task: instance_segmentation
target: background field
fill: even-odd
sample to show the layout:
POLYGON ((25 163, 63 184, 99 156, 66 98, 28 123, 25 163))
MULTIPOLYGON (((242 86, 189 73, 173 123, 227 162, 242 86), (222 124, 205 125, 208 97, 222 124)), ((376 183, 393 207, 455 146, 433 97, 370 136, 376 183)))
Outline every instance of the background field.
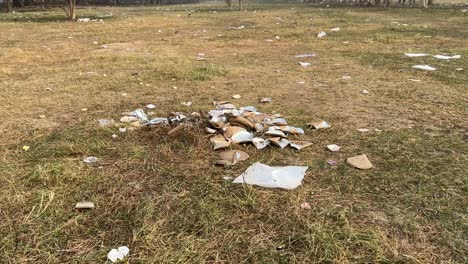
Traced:
POLYGON ((3 263, 104 263, 109 249, 127 244, 131 252, 125 263, 467 263, 467 157, 468 13, 455 9, 421 9, 315 8, 305 5, 248 5, 246 12, 229 12, 220 2, 202 5, 134 8, 91 8, 78 10, 79 17, 103 18, 104 22, 76 23, 66 22, 61 11, 0 13, 0 155, 0 256, 3 263), (115 128, 100 128, 97 119, 120 118, 120 113, 156 103, 155 115, 166 115, 172 111, 208 111, 214 99, 229 99, 234 94, 242 94, 242 99, 232 101, 237 105, 256 105, 261 111, 282 113, 291 124, 304 127, 309 122, 324 119, 331 123, 332 129, 306 132, 302 139, 313 141, 314 146, 300 151, 273 148, 259 151, 250 146, 234 146, 252 155, 248 161, 230 169, 213 166, 217 155, 203 132, 187 130, 168 137, 168 128, 143 129, 122 134, 115 128), (292 192, 229 184, 223 177, 235 177, 256 161, 274 165, 308 165, 309 169, 302 186, 292 192), (366 153, 376 168, 368 171, 357 171, 344 164, 345 157, 366 153), (402 52, 449 53, 463 55, 459 60, 443 61, 432 58, 406 58, 402 52), (294 55, 316 52, 309 68, 300 68, 294 55), (74 210, 74 203, 82 200, 94 201, 96 209, 82 212, 74 210), (81 159, 92 155, 103 159, 103 169, 86 166, 81 159), (410 69, 414 64, 428 64, 439 69, 435 73, 410 69), (324 147, 333 142, 343 147, 340 153, 328 153, 324 147), (258 105, 258 97, 272 96, 273 104, 258 105), (302 210, 299 205, 305 201, 311 204, 312 210, 302 210), (330 34, 321 40, 315 36, 323 29, 330 34), (199 52, 206 53, 206 61, 194 60, 199 52), (330 166, 325 162, 331 158, 338 160, 338 166, 330 166), (182 101, 194 101, 189 109, 181 105, 182 101), (239 25, 246 26, 242 31, 227 28, 239 25), (364 127, 372 131, 364 134, 356 130, 364 127), (332 27, 341 27, 341 32, 330 32, 332 27), (22 151, 22 145, 30 145, 30 151, 22 151), (363 89, 370 90, 368 95, 360 94, 363 89), (351 76, 351 80, 341 80, 344 75, 351 76), (120 137, 112 141, 112 133, 120 137))

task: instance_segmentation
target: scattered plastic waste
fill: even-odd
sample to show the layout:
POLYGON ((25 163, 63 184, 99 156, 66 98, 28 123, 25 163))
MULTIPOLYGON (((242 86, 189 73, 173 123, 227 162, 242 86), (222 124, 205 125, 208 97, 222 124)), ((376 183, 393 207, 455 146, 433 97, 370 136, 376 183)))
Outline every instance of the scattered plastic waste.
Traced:
POLYGON ((415 65, 411 67, 413 68, 422 70, 433 71, 437 70, 437 69, 428 65, 415 65))
POLYGON ((239 29, 237 30, 242 29, 243 29, 246 27, 242 25, 241 25, 237 27, 233 26, 229 27, 229 29, 239 29))
POLYGON ((438 55, 433 56, 434 58, 446 60, 454 59, 458 59, 461 58, 461 55, 455 55, 451 56, 447 55, 442 55, 438 54, 438 55))
POLYGON ((85 201, 81 202, 78 202, 75 206, 76 209, 94 209, 95 207, 94 203, 92 202, 85 201))
POLYGON ((351 76, 342 76, 341 79, 344 80, 350 80, 351 78, 351 76))
POLYGON ((88 157, 87 156, 84 160, 83 158, 83 162, 89 164, 98 163, 99 161, 100 160, 96 157, 92 156, 88 157))
POLYGON ((119 137, 115 134, 114 133, 111 137, 114 139, 118 138, 119 137))
POLYGON ((215 150, 228 147, 230 146, 231 142, 227 140, 226 139, 223 135, 218 134, 210 138, 210 141, 213 146, 214 151, 215 150))
POLYGON ((107 254, 107 258, 113 263, 114 263, 120 260, 123 260, 125 256, 127 256, 129 253, 129 248, 125 246, 122 246, 117 249, 113 249, 107 254))
POLYGON ((307 62, 299 62, 299 65, 303 67, 307 67, 311 65, 311 63, 307 62))
POLYGON ((270 143, 281 148, 282 149, 286 147, 290 144, 290 141, 284 138, 276 137, 275 138, 271 138, 269 139, 270 143))
POLYGON ((413 79, 411 78, 407 80, 415 82, 421 82, 421 80, 419 79, 413 79))
POLYGON ((100 123, 98 124, 102 127, 105 127, 110 126, 114 124, 114 120, 110 119, 101 119, 97 121, 100 123))
POLYGON ((125 93, 121 93, 121 96, 127 96, 129 94, 125 93))
POLYGON ((46 117, 45 115, 39 115, 38 117, 42 119, 46 117))
POLYGON ((260 103, 271 103, 272 101, 273 100, 269 97, 264 97, 266 98, 261 98, 260 101, 260 103))
POLYGON ((237 94, 235 95, 233 95, 232 98, 235 99, 241 99, 241 95, 237 94))
POLYGON ((266 147, 270 144, 270 141, 268 139, 258 138, 260 137, 256 137, 252 139, 252 142, 257 149, 262 149, 266 147))
POLYGON ((406 55, 408 57, 422 57, 429 56, 429 54, 421 53, 404 53, 404 55, 406 55))
POLYGON ((311 146, 312 144, 311 142, 303 141, 291 141, 290 144, 290 146, 297 149, 298 150, 300 150, 307 147, 311 146))
POLYGON ((184 102, 180 103, 184 106, 187 106, 188 107, 192 105, 192 102, 184 102))
POLYGON ((80 22, 86 22, 84 23, 91 22, 103 22, 103 19, 96 19, 84 18, 80 18, 75 21, 80 22))
POLYGON ((365 128, 358 128, 357 130, 362 133, 366 133, 369 132, 369 129, 365 128))
POLYGON ((335 144, 329 144, 331 145, 327 145, 327 149, 333 152, 335 152, 339 151, 341 147, 335 144))
POLYGON ((297 58, 301 58, 314 57, 317 55, 315 54, 303 54, 299 55, 294 56, 297 58))
POLYGON ((320 32, 319 32, 317 36, 318 38, 322 38, 326 36, 327 35, 326 32, 322 31, 320 32))
POLYGON ((267 165, 257 162, 252 165, 242 174, 235 179, 232 183, 243 183, 265 187, 270 188, 281 188, 291 190, 296 188, 301 185, 303 179, 306 171, 309 168, 306 166, 295 166, 275 167, 271 167, 267 165))
POLYGON ((364 94, 369 94, 369 91, 365 89, 364 90, 363 89, 361 93, 364 94))
POLYGON ((230 151, 226 151, 219 153, 221 160, 218 160, 216 163, 220 165, 226 165, 224 166, 234 165, 237 163, 241 161, 247 160, 250 156, 248 154, 242 151, 236 150, 228 150, 230 151))
POLYGON ((25 145, 21 148, 25 151, 28 151, 30 148, 30 146, 26 145, 25 145))
POLYGON ((310 128, 317 129, 317 130, 320 129, 330 128, 331 126, 328 122, 324 121, 317 121, 319 122, 315 122, 307 124, 310 128))
POLYGON ((81 111, 85 112, 85 111, 89 110, 86 108, 82 108, 81 111))
POLYGON ((119 130, 119 132, 124 133, 127 131, 127 128, 123 127, 121 127, 117 130, 119 130))
POLYGON ((147 107, 145 108, 150 109, 155 109, 155 105, 153 104, 149 104, 145 106, 147 107))
POLYGON ((136 121, 140 121, 139 120, 136 116, 124 116, 120 118, 120 122, 125 123, 131 123, 136 121))
POLYGON ((371 169, 373 166, 365 154, 357 156, 347 158, 346 162, 351 166, 355 168, 362 169, 362 170, 371 169))
POLYGON ((302 202, 304 203, 300 203, 302 204, 300 205, 302 209, 309 210, 311 209, 311 207, 309 203, 307 202, 302 202))
POLYGON ((339 27, 334 27, 336 28, 332 28, 331 31, 337 32, 341 30, 340 29, 339 27))

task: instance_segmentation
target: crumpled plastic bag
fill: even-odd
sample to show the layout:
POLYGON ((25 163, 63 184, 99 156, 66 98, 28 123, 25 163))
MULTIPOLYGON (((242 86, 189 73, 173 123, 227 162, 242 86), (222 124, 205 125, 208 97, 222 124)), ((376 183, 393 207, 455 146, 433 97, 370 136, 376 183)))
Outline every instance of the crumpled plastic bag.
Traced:
POLYGON ((244 183, 249 184, 256 185, 269 188, 281 188, 285 189, 290 190, 294 189, 301 185, 306 171, 309 168, 306 166, 295 166, 273 167, 257 162, 252 165, 242 174, 235 179, 232 183, 244 183))

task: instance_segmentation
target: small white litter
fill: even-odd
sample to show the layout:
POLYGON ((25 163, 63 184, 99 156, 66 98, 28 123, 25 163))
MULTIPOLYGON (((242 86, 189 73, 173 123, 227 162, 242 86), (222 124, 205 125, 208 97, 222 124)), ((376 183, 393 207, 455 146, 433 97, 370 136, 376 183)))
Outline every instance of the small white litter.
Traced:
POLYGON ((340 150, 340 146, 339 146, 335 144, 329 144, 331 145, 327 145, 327 149, 333 152, 336 152, 340 150))
POLYGON ((442 55, 438 54, 438 55, 433 56, 434 58, 446 60, 454 59, 458 59, 461 58, 461 55, 455 55, 451 56, 447 55, 442 55))
POLYGON ((350 80, 351 78, 351 76, 342 76, 341 79, 344 80, 350 80))
POLYGON ((146 108, 151 109, 155 109, 155 105, 153 104, 148 104, 147 106, 146 104, 146 108))
POLYGON ((270 142, 269 141, 269 140, 257 137, 256 137, 252 139, 252 142, 257 149, 262 149, 268 146, 270 142))
POLYGON ((117 249, 113 249, 108 253, 107 258, 113 263, 117 262, 119 260, 123 260, 125 256, 129 255, 129 251, 128 247, 124 246, 122 246, 117 249))
POLYGON ((124 127, 120 127, 118 130, 120 131, 118 132, 124 133, 128 130, 124 127))
POLYGON ((361 93, 364 94, 369 94, 369 91, 365 89, 364 90, 363 89, 361 93))
POLYGON ((75 206, 76 209, 94 209, 95 207, 94 203, 92 202, 86 201, 82 201, 84 202, 78 202, 75 206))
POLYGON ((83 160, 84 163, 91 164, 99 162, 99 159, 97 157, 91 156, 89 157, 87 157, 84 159, 83 160))
POLYGON ((408 79, 410 81, 417 82, 421 82, 421 80, 419 79, 410 79, 412 78, 408 79))
POLYGON ((294 57, 299 58, 314 57, 317 55, 315 54, 300 54, 302 55, 297 55, 294 57))
POLYGON ((328 122, 324 121, 317 121, 319 122, 315 122, 307 124, 310 127, 315 129, 319 129, 330 128, 331 126, 328 122))
POLYGON ((235 99, 241 99, 241 95, 237 94, 235 95, 233 95, 232 98, 235 99))
POLYGON ((357 130, 362 133, 366 133, 369 132, 369 129, 365 128, 361 128, 357 129, 357 130))
POLYGON ((416 66, 412 66, 412 68, 423 70, 434 71, 437 69, 428 65, 414 65, 416 66))
POLYGON ((318 38, 322 38, 326 36, 327 35, 326 32, 322 31, 320 32, 319 32, 317 36, 318 38))
POLYGON ((307 67, 311 65, 311 63, 307 62, 299 62, 299 65, 303 67, 307 67))
POLYGON ((187 106, 188 107, 192 105, 192 102, 184 102, 180 103, 184 106, 187 106))
POLYGON ((421 53, 404 53, 404 55, 406 55, 408 57, 422 57, 429 56, 429 54, 421 53))
POLYGON ((337 32, 341 30, 340 29, 339 27, 334 27, 336 28, 332 28, 331 31, 337 32))
POLYGON ((309 168, 306 166, 295 166, 275 167, 271 167, 267 165, 257 162, 252 165, 242 174, 235 179, 232 183, 244 183, 249 184, 256 185, 269 188, 281 188, 291 190, 296 188, 301 185, 303 179, 306 171, 309 168))

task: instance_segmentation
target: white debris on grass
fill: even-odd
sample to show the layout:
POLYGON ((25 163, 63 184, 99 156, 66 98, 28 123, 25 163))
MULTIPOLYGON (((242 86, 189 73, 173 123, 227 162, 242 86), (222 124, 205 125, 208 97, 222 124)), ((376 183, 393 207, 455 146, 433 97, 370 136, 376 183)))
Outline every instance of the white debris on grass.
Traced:
POLYGON ((331 31, 337 32, 341 30, 340 29, 339 27, 334 27, 336 28, 332 28, 331 31))
POLYGON ((423 53, 404 53, 404 55, 406 55, 408 57, 422 57, 429 56, 429 54, 423 53))
POLYGON ((88 157, 87 157, 83 159, 83 162, 87 164, 89 164, 98 163, 99 161, 100 160, 96 157, 92 156, 88 157))
POLYGON ((428 65, 415 65, 411 67, 413 68, 422 70, 433 71, 437 70, 437 69, 428 65))
POLYGON ((335 152, 339 151, 341 147, 335 144, 329 144, 331 145, 327 145, 327 149, 333 152, 335 152))
POLYGON ((129 253, 129 248, 125 246, 121 246, 116 249, 113 249, 108 253, 107 258, 113 263, 114 263, 120 260, 123 260, 125 256, 127 256, 129 253))
POLYGON ((311 65, 311 63, 307 62, 299 62, 299 65, 303 67, 307 67, 311 65))
POLYGON ((322 31, 318 33, 317 36, 318 38, 322 38, 326 36, 327 35, 326 32, 322 31))
POLYGON ((310 54, 303 54, 297 55, 294 57, 298 58, 301 58, 314 57, 317 55, 312 53, 310 54))
POLYGON ((461 58, 461 55, 452 55, 454 56, 444 55, 439 54, 432 57, 434 57, 434 58, 446 60, 454 59, 458 59, 461 58))
POLYGON ((243 183, 260 186, 268 188, 280 188, 290 190, 294 189, 301 185, 306 171, 309 168, 306 166, 295 166, 275 167, 271 167, 267 165, 257 162, 252 165, 242 174, 235 179, 232 183, 243 183))

